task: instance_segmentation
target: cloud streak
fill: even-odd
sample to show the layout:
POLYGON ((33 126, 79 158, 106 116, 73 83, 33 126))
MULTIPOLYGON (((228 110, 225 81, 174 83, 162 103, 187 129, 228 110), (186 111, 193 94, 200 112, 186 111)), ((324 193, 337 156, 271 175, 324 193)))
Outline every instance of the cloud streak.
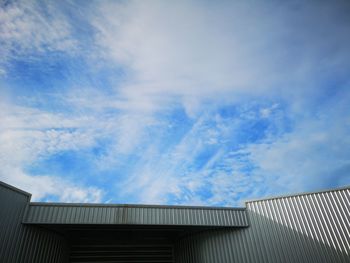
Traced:
POLYGON ((346 175, 349 171, 349 86, 350 53, 348 49, 350 21, 347 15, 350 7, 345 1, 308 3, 299 2, 277 3, 251 3, 180 1, 169 3, 162 1, 145 2, 141 1, 116 2, 103 1, 79 6, 69 2, 56 3, 18 2, 0 6, 0 50, 4 55, 1 60, 0 137, 0 165, 4 168, 0 174, 2 179, 32 192, 37 200, 52 200, 88 202, 112 200, 116 202, 231 205, 239 205, 244 199, 287 192, 331 187, 350 183, 346 175))
POLYGON ((0 9, 0 33, 1 37, 0 44, 0 50, 2 54, 1 64, 3 73, 7 72, 4 63, 10 63, 12 59, 20 58, 24 56, 35 60, 36 55, 48 52, 73 52, 76 48, 78 43, 72 34, 72 28, 65 18, 60 12, 55 4, 50 2, 40 3, 33 1, 19 1, 12 3, 3 3, 0 9))
POLYGON ((120 90, 121 95, 131 100, 142 101, 145 96, 151 100, 155 97, 179 97, 185 105, 197 100, 216 98, 222 103, 223 98, 233 101, 237 99, 241 100, 243 95, 296 96, 300 99, 304 95, 317 92, 317 86, 324 81, 323 74, 347 74, 342 68, 348 64, 346 38, 347 24, 333 18, 342 11, 343 5, 329 5, 323 2, 318 5, 285 4, 278 6, 276 12, 272 12, 272 4, 258 5, 253 8, 248 4, 226 2, 218 4, 199 5, 194 1, 184 2, 180 1, 171 5, 156 0, 152 5, 135 1, 127 4, 117 3, 102 5, 98 18, 93 23, 100 30, 96 40, 104 48, 106 53, 118 63, 122 63, 130 70, 133 77, 131 83, 120 90), (327 38, 323 37, 330 34, 332 37, 327 38))

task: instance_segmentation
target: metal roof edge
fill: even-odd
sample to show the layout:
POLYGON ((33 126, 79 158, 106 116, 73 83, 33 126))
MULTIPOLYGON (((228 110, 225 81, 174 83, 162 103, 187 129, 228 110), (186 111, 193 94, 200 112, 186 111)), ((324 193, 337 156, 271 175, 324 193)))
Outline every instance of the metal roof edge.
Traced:
POLYGON ((350 190, 350 185, 346 186, 336 188, 328 189, 313 191, 309 191, 292 194, 283 195, 279 195, 275 196, 262 198, 258 199, 253 199, 247 200, 244 202, 245 204, 255 202, 271 200, 278 199, 293 197, 300 196, 316 194, 331 192, 343 190, 350 190))
POLYGON ((6 183, 2 181, 0 181, 0 185, 11 190, 24 195, 28 197, 29 197, 29 199, 31 198, 32 194, 22 190, 6 183))
POLYGON ((40 206, 69 206, 73 207, 77 206, 84 207, 111 207, 132 208, 157 208, 178 209, 197 209, 218 210, 231 210, 244 211, 247 209, 244 207, 224 207, 202 206, 193 206, 171 205, 154 205, 148 204, 150 205, 144 204, 119 204, 97 203, 67 203, 51 202, 53 203, 45 202, 31 202, 30 201, 29 206, 41 205, 40 206))
POLYGON ((227 228, 225 229, 231 228, 229 229, 236 228, 245 228, 250 227, 249 221, 247 224, 235 225, 228 225, 198 224, 166 224, 152 223, 146 224, 134 223, 136 224, 130 223, 98 223, 100 222, 94 223, 60 223, 54 222, 56 223, 38 222, 34 223, 26 220, 21 222, 23 223, 22 224, 28 225, 39 226, 53 226, 51 225, 60 226, 94 226, 117 227, 121 227, 125 226, 132 227, 146 227, 144 228, 151 227, 149 228, 156 227, 161 228, 165 227, 180 228, 195 228, 202 229, 200 228, 215 229, 222 229, 227 228))

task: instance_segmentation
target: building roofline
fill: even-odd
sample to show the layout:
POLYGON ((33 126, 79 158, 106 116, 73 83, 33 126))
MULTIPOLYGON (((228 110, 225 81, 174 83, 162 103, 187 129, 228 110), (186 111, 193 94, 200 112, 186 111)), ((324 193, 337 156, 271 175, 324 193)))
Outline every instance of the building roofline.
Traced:
POLYGON ((169 205, 137 204, 120 204, 98 203, 67 203, 51 202, 53 203, 47 202, 31 202, 30 201, 29 206, 58 206, 75 207, 79 206, 80 207, 109 207, 132 208, 148 208, 171 209, 195 209, 218 210, 234 210, 243 211, 247 209, 244 207, 224 207, 202 206, 195 206, 169 205))
POLYGON ((301 196, 324 193, 337 191, 344 190, 350 190, 350 185, 346 186, 335 188, 321 190, 313 191, 309 191, 291 194, 281 195, 274 196, 261 198, 251 199, 247 200, 244 202, 245 204, 255 202, 271 200, 278 199, 294 197, 301 196))
MULTIPOLYGON (((246 207, 228 207, 206 206, 199 206, 177 205, 166 205, 144 204, 120 204, 98 203, 74 203, 52 202, 29 202, 28 205, 31 206, 39 205, 42 206, 50 206, 83 207, 110 207, 133 208, 140 208, 179 209, 195 209, 218 210, 230 210, 245 211, 248 203, 263 201, 278 199, 294 197, 308 195, 324 193, 337 191, 344 190, 350 190, 350 185, 336 188, 326 189, 315 191, 309 191, 284 195, 280 195, 261 198, 247 199, 249 200, 244 201, 246 207)), ((11 190, 26 196, 30 199, 32 194, 15 187, 4 182, 0 180, 0 185, 11 190)))
POLYGON ((6 183, 2 181, 0 181, 0 185, 11 190, 24 195, 28 197, 29 197, 29 199, 31 198, 32 194, 29 193, 13 186, 6 183))

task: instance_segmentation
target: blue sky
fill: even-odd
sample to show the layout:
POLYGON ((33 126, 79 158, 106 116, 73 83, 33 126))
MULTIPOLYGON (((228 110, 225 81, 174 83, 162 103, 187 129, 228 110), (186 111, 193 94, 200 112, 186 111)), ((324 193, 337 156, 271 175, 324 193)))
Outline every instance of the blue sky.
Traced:
POLYGON ((350 3, 340 1, 329 1, 176 1, 1 1, 0 9, 0 179, 32 193, 35 201, 134 203, 233 206, 241 206, 245 200, 261 197, 346 186, 350 184, 350 30, 350 3))

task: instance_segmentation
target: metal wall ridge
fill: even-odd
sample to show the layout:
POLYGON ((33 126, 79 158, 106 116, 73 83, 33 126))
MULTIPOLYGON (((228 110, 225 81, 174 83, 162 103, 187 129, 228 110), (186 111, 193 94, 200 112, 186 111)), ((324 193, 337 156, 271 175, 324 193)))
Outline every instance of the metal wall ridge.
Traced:
POLYGON ((13 186, 5 183, 6 182, 0 181, 0 184, 1 186, 16 192, 24 195, 29 197, 29 199, 32 195, 29 193, 13 186))
POLYGON ((345 190, 350 190, 350 185, 348 186, 347 186, 336 188, 322 190, 316 191, 309 191, 297 193, 290 194, 284 195, 280 195, 268 197, 260 198, 245 200, 246 208, 248 203, 258 202, 263 201, 267 201, 271 200, 287 198, 294 197, 312 195, 326 193, 335 192, 345 190))
POLYGON ((248 217, 245 209, 218 209, 212 208, 210 209, 197 207, 193 209, 189 207, 153 206, 130 206, 124 205, 110 206, 92 205, 61 204, 49 205, 47 204, 43 205, 36 203, 30 203, 27 208, 26 214, 24 215, 22 223, 27 224, 95 224, 138 225, 176 225, 199 226, 239 227, 245 227, 249 225, 248 217))
POLYGON ((56 206, 79 207, 111 207, 134 208, 158 208, 163 209, 161 208, 168 209, 184 209, 217 210, 228 210, 245 211, 247 207, 229 207, 207 206, 197 206, 175 205, 164 205, 142 204, 127 204, 93 203, 71 203, 49 202, 31 202, 30 201, 29 206, 56 206))

